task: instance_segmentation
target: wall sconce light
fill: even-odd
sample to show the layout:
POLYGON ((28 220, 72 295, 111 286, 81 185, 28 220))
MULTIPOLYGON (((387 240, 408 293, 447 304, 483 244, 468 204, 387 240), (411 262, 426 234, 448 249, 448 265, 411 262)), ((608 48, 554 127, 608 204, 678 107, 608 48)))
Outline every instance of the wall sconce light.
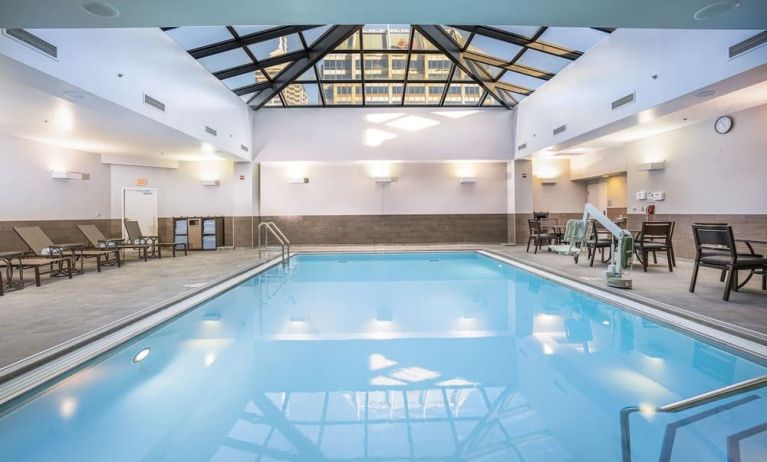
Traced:
POLYGON ((557 178, 555 177, 547 177, 543 178, 543 176, 540 180, 542 185, 555 185, 557 182, 557 178))
POLYGON ((472 184, 477 182, 477 178, 473 176, 463 176, 459 177, 459 182, 462 184, 472 184))
POLYGON ((220 181, 217 179, 213 180, 201 180, 201 185, 206 186, 216 186, 216 187, 220 185, 220 181))
POLYGON ((637 171, 660 171, 665 169, 665 160, 661 161, 639 164, 637 166, 637 171))
POLYGON ((79 181, 88 180, 90 176, 89 174, 78 172, 74 172, 53 170, 51 173, 51 178, 55 179, 70 180, 75 180, 79 181))
POLYGON ((306 184, 310 181, 308 177, 292 177, 288 180, 290 184, 306 184))
POLYGON ((375 183, 382 184, 388 184, 393 182, 393 178, 390 176, 376 176, 378 177, 374 177, 375 183))

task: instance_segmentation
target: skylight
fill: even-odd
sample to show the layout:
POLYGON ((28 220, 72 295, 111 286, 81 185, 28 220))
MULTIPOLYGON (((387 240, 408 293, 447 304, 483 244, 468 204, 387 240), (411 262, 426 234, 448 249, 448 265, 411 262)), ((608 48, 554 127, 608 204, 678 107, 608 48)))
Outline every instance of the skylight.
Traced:
POLYGON ((448 26, 392 24, 306 26, 242 25, 223 27, 184 27, 163 29, 225 85, 254 108, 271 107, 449 106, 497 106, 511 108, 575 60, 613 30, 593 28, 557 28, 495 25, 487 26, 448 26))

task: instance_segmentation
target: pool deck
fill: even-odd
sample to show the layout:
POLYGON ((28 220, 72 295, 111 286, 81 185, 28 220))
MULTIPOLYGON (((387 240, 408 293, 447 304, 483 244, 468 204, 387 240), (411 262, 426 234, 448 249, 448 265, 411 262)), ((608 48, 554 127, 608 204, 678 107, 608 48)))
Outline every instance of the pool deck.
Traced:
MULTIPOLYGON (((87 268, 86 273, 71 280, 43 277, 43 285, 39 288, 29 284, 23 290, 6 293, 0 300, 0 368, 87 333, 144 309, 185 293, 192 293, 202 286, 260 263, 257 251, 252 248, 211 252, 190 252, 189 256, 151 260, 147 263, 130 260, 121 268, 108 267, 98 274, 93 266, 87 268)), ((767 292, 761 290, 761 279, 754 278, 739 292, 731 294, 730 302, 721 301, 723 285, 719 281, 719 271, 702 268, 695 294, 688 293, 692 263, 679 258, 673 273, 669 273, 664 259, 659 254, 658 265, 651 265, 646 274, 636 265, 632 274, 635 288, 628 293, 633 297, 644 298, 663 305, 668 305, 724 323, 735 325, 735 329, 763 339, 760 343, 767 344, 767 292)), ((294 246, 294 251, 386 251, 409 250, 454 250, 483 249, 561 274, 603 288, 602 274, 607 265, 596 262, 592 269, 584 259, 576 266, 571 258, 547 252, 526 253, 524 247, 493 244, 437 244, 431 245, 398 245, 294 246)))

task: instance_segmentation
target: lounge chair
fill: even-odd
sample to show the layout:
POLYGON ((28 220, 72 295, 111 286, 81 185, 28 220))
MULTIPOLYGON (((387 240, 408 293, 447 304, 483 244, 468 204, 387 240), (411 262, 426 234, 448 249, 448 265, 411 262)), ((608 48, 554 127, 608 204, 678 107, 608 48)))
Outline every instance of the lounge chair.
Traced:
POLYGON ((125 242, 123 239, 107 239, 95 225, 89 224, 91 225, 77 225, 77 227, 82 234, 86 237, 93 249, 106 249, 115 248, 119 250, 128 249, 138 250, 139 259, 143 256, 143 260, 147 262, 147 254, 151 246, 147 244, 134 244, 125 242))
POLYGON ((742 254, 737 252, 735 240, 731 226, 718 224, 692 224, 696 252, 696 256, 689 291, 693 293, 696 285, 699 267, 702 266, 721 270, 726 276, 723 300, 728 301, 732 290, 738 291, 737 270, 760 270, 763 278, 763 288, 767 288, 767 258, 761 255, 742 254))
MULTIPOLYGON (((18 264, 10 264, 19 269, 19 277, 23 285, 23 269, 34 269, 35 281, 37 287, 41 286, 40 274, 51 274, 51 276, 58 274, 66 274, 70 280, 72 277, 72 258, 67 256, 55 256, 53 255, 45 258, 29 257, 23 257, 18 259, 18 264), (46 267, 50 268, 47 273, 43 273, 39 270, 46 267), (58 266, 58 269, 54 269, 54 265, 58 266), (66 270, 64 270, 64 264, 66 264, 66 270)), ((0 272, 4 271, 9 263, 5 261, 0 260, 0 272)), ((4 288, 2 280, 2 275, 0 275, 0 295, 4 294, 4 288)))
POLYGON ((59 257, 68 257, 74 265, 76 260, 80 259, 80 271, 82 272, 84 268, 84 260, 87 258, 95 258, 97 265, 97 271, 101 272, 102 260, 105 264, 111 255, 115 255, 117 267, 121 266, 118 249, 103 249, 95 250, 82 247, 75 247, 67 245, 57 245, 37 226, 31 227, 17 227, 13 229, 25 243, 29 247, 36 257, 45 258, 53 255, 59 257))
POLYGON ((162 258, 161 249, 164 247, 171 247, 173 257, 175 257, 177 247, 182 248, 186 256, 188 253, 188 247, 186 243, 179 242, 167 243, 160 242, 158 236, 146 236, 142 234, 138 221, 125 219, 124 222, 126 231, 128 235, 128 239, 131 244, 141 244, 150 245, 149 249, 152 255, 157 254, 158 258, 162 258))

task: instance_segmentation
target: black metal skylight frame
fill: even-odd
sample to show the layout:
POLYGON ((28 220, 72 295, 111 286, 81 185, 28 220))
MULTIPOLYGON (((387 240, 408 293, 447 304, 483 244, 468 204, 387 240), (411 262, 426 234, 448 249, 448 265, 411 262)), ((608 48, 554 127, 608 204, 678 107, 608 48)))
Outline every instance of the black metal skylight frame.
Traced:
MULTIPOLYGON (((556 76, 554 72, 523 65, 519 61, 528 50, 570 61, 578 59, 584 52, 541 40, 548 27, 540 27, 529 37, 491 26, 477 25, 402 25, 400 33, 409 27, 409 36, 406 49, 389 47, 384 49, 366 48, 364 36, 366 28, 362 25, 290 25, 274 27, 241 36, 233 26, 225 27, 233 38, 187 50, 197 60, 241 48, 252 62, 213 72, 213 75, 222 80, 250 73, 254 76, 252 84, 232 89, 240 97, 250 95, 246 102, 255 109, 263 107, 383 107, 389 106, 428 107, 476 107, 494 105, 509 109, 517 105, 520 99, 533 93, 535 88, 501 81, 509 72, 544 83, 556 76), (329 55, 335 56, 344 54, 356 56, 359 68, 350 78, 334 79, 322 75, 317 64, 329 55), (385 79, 366 76, 366 55, 386 56, 390 78, 394 69, 391 65, 395 55, 406 55, 402 77, 385 79), (297 34, 301 48, 259 60, 248 46, 297 34), (520 48, 511 59, 503 59, 485 54, 474 48, 474 41, 477 36, 511 44, 520 48), (317 93, 316 103, 308 104, 296 101, 285 93, 291 85, 314 85, 317 93), (450 64, 444 80, 425 77, 429 62, 425 56, 443 56, 450 64), (477 98, 471 97, 456 104, 449 97, 452 86, 460 89, 478 87, 477 98), (344 88, 349 87, 350 103, 330 103, 325 89, 344 88), (386 86, 390 91, 389 103, 369 100, 368 89, 386 86), (410 75, 414 57, 424 56, 424 79, 413 79, 410 75), (423 88, 424 102, 408 102, 408 85, 423 88), (314 42, 308 43, 304 33, 320 27, 329 27, 314 42), (350 48, 340 46, 354 37, 358 46, 350 48), (438 98, 431 98, 433 86, 442 87, 438 98), (414 51, 416 33, 425 43, 414 51), (301 78, 310 70, 315 79, 301 78), (456 80, 458 74, 464 75, 469 80, 456 80), (458 40, 458 35, 466 34, 465 40, 458 40), (494 75, 487 69, 498 69, 494 75), (270 76, 270 69, 279 71, 270 76), (401 85, 401 96, 397 90, 401 85)), ((614 29, 592 28, 607 35, 614 29)), ((308 101, 308 95, 304 93, 300 98, 308 101)), ((164 28, 167 32, 175 28, 164 28)))

